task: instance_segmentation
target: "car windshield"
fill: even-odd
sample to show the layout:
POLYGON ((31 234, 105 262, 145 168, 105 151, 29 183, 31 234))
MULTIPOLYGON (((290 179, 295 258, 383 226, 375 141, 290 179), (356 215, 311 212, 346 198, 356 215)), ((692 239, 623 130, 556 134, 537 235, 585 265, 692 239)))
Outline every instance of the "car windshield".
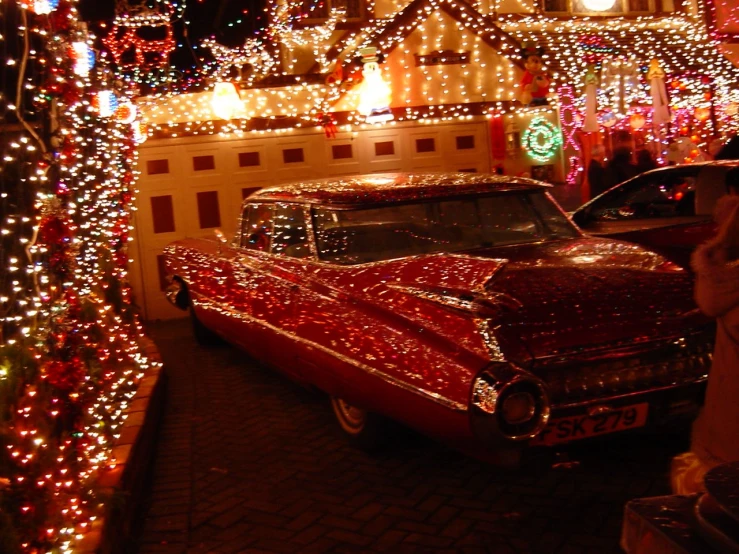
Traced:
POLYGON ((696 215, 696 188, 701 167, 685 165, 658 171, 648 172, 611 189, 595 199, 573 215, 574 221, 579 225, 585 226, 589 223, 596 221, 629 220, 648 218, 663 218, 696 215))
POLYGON ((579 231, 569 220, 559 207, 546 193, 537 191, 524 193, 517 191, 508 193, 452 199, 438 199, 360 209, 337 209, 329 207, 313 207, 313 217, 319 259, 341 264, 353 264, 440 252, 452 252, 561 239, 579 236, 579 231))

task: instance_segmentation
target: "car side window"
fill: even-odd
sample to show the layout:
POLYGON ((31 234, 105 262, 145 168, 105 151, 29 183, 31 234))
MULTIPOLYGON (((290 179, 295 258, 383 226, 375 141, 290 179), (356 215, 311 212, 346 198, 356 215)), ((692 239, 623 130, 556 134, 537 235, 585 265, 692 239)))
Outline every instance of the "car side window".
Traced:
POLYGON ((248 204, 244 209, 242 216, 242 222, 240 246, 247 249, 263 251, 269 251, 271 238, 273 229, 273 212, 274 206, 271 204, 248 204))
POLYGON ((274 211, 274 231, 272 239, 272 253, 297 258, 306 258, 311 256, 304 210, 302 205, 290 204, 276 204, 274 211))
POLYGON ((657 175, 652 175, 635 180, 622 187, 618 187, 608 192, 595 204, 590 209, 590 219, 598 221, 665 218, 695 215, 695 176, 688 174, 665 172, 657 175))

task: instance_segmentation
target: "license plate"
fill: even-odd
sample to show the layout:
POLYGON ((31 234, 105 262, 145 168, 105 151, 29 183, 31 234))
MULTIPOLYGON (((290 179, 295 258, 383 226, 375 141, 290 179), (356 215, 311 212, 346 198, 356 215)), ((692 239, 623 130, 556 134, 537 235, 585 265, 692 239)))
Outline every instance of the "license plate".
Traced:
POLYGON ((559 418, 551 420, 542 432, 529 443, 533 445, 550 445, 601 435, 641 427, 646 424, 648 412, 648 402, 615 408, 607 412, 594 415, 582 415, 559 418))

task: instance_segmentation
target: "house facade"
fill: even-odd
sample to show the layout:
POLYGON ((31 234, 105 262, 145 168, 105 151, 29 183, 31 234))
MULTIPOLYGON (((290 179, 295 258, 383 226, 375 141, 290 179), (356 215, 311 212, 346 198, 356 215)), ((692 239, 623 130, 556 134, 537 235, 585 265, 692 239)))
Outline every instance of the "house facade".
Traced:
POLYGON ((737 70, 724 54, 705 17, 711 10, 702 1, 656 0, 488 0, 471 4, 462 0, 426 0, 398 1, 330 0, 322 2, 275 2, 268 5, 271 16, 269 39, 250 38, 238 49, 205 42, 214 55, 211 86, 204 92, 141 98, 138 105, 148 138, 139 148, 140 173, 132 285, 147 319, 181 316, 163 298, 162 248, 169 242, 182 237, 212 235, 215 228, 234 232, 241 201, 251 190, 288 180, 363 173, 406 171, 468 171, 528 175, 564 186, 583 187, 583 171, 594 143, 612 149, 614 132, 627 131, 637 149, 651 147, 658 157, 680 133, 698 147, 735 128, 737 70), (544 62, 549 83, 544 97, 522 104, 520 84, 529 70, 521 53, 534 48, 544 62), (669 118, 657 118, 653 90, 666 90, 669 118), (659 84, 647 78, 652 60, 661 68, 659 84))

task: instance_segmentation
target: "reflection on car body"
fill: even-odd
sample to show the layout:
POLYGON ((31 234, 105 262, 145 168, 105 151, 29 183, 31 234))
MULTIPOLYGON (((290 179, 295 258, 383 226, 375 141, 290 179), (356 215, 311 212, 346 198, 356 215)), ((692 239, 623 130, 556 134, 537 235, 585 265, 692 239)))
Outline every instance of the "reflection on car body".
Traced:
POLYGON ((673 261, 687 267, 692 252, 696 246, 709 239, 717 230, 711 216, 716 200, 725 193, 725 175, 728 170, 739 165, 739 161, 721 161, 669 166, 647 171, 612 188, 577 209, 572 215, 574 221, 589 234, 631 241, 641 244, 661 253, 673 261))
POLYGON ((530 444, 547 445, 664 422, 699 404, 710 361, 712 327, 694 306, 689 274, 663 257, 634 244, 582 235, 548 194, 549 186, 529 179, 473 174, 394 174, 338 178, 276 186, 258 191, 244 201, 239 231, 232 241, 182 239, 165 248, 166 269, 171 283, 166 294, 175 305, 190 311, 196 336, 203 341, 222 337, 294 378, 328 393, 341 428, 357 443, 368 448, 382 441, 388 419, 395 420, 472 454, 495 461, 530 444))

